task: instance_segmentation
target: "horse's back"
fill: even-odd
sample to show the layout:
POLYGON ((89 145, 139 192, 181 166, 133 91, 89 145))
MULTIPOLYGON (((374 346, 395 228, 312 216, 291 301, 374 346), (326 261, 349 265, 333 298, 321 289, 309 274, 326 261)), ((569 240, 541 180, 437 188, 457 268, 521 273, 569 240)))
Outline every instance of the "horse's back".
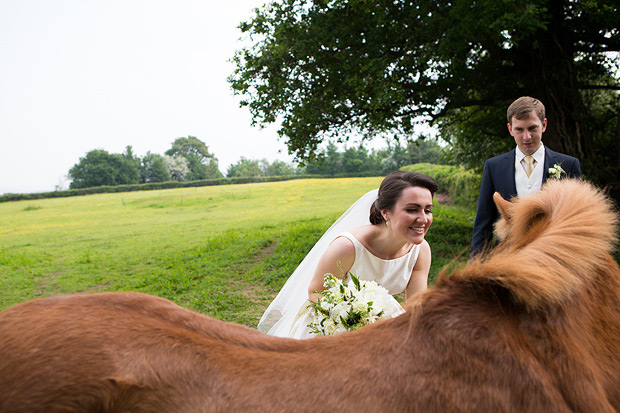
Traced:
MULTIPOLYGON (((22 303, 0 312, 0 411, 157 411, 149 408, 155 392, 145 391, 154 385, 154 369, 163 360, 174 359, 175 348, 184 340, 193 343, 211 327, 216 336, 224 323, 192 312, 161 298, 139 293, 102 293, 44 298, 22 303)), ((175 367, 181 371, 190 367, 180 364, 175 367)), ((159 400, 153 405, 165 406, 165 401, 159 400)), ((161 396, 154 395, 161 399, 165 399, 165 390, 161 396)))

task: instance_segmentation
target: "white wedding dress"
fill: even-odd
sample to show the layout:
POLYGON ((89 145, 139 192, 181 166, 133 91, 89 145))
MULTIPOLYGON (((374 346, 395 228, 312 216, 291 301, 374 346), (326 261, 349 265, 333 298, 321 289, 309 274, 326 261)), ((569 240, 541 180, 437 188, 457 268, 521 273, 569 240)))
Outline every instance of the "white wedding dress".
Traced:
POLYGON ((377 197, 377 190, 373 190, 362 197, 345 212, 324 234, 287 281, 277 296, 264 313, 257 327, 259 331, 272 335, 281 337, 308 338, 315 337, 306 326, 311 321, 304 314, 308 301, 308 287, 313 276, 320 257, 335 238, 339 236, 344 236, 351 240, 355 247, 355 259, 350 272, 361 280, 374 281, 386 288, 390 294, 394 295, 403 292, 408 284, 413 269, 418 257, 420 246, 416 245, 404 256, 391 260, 383 260, 373 255, 351 234, 346 231, 358 226, 370 224, 369 219, 370 207, 377 197))
MULTIPOLYGON (((405 255, 396 259, 386 260, 376 257, 369 251, 351 234, 347 232, 341 235, 351 240, 355 247, 355 260, 349 274, 353 274, 361 280, 370 281, 374 281, 387 289, 389 294, 394 295, 404 292, 407 286, 420 249, 420 245, 414 245, 409 252, 405 255)), ((294 323, 290 331, 292 332, 286 336, 293 338, 302 339, 310 338, 315 336, 307 325, 314 320, 310 313, 305 311, 305 307, 303 304, 294 323)), ((347 280, 351 277, 347 276, 347 280)), ((402 307, 400 313, 402 313, 402 307)))

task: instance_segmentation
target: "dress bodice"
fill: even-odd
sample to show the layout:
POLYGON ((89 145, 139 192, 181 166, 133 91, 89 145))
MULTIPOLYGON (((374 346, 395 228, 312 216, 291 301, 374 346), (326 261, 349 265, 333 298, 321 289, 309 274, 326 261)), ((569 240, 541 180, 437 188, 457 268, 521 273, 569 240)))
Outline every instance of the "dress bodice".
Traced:
MULTIPOLYGON (((401 257, 395 259, 385 260, 374 255, 354 236, 348 232, 343 232, 338 237, 345 237, 351 241, 355 248, 355 259, 349 273, 355 275, 358 279, 368 281, 374 281, 386 288, 391 295, 399 294, 405 290, 409 282, 411 275, 419 254, 420 246, 415 244, 408 253, 401 257)), ((281 334, 284 336, 299 339, 305 339, 314 337, 308 325, 313 319, 310 312, 305 311, 306 306, 304 304, 293 323, 291 330, 281 334)))
POLYGON ((345 237, 351 241, 355 248, 355 257, 354 262, 349 272, 361 280, 374 281, 386 288, 391 295, 402 293, 406 288, 408 284, 420 250, 420 245, 414 245, 407 254, 395 259, 385 260, 374 255, 354 236, 348 232, 344 232, 338 236, 345 237))

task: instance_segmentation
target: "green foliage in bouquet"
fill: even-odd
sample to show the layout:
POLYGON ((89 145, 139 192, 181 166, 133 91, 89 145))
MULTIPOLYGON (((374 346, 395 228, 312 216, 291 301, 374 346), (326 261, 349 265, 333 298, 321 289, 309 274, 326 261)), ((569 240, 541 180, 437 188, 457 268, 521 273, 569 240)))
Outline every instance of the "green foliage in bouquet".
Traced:
POLYGON ((324 284, 326 288, 321 298, 317 302, 313 302, 307 307, 313 316, 313 321, 307 325, 313 334, 322 335, 332 335, 356 330, 368 324, 391 317, 393 313, 402 312, 402 308, 386 289, 373 281, 361 281, 351 273, 351 280, 347 283, 330 274, 326 274, 324 284))

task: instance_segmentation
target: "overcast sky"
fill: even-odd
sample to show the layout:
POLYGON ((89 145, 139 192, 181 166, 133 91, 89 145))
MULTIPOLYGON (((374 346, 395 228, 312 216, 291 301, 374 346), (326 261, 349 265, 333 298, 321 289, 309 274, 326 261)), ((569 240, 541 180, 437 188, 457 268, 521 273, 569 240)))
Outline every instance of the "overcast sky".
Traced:
POLYGON ((193 135, 205 142, 218 159, 222 173, 242 156, 246 158, 291 161, 283 142, 278 141, 275 127, 262 130, 251 127, 249 111, 238 106, 239 98, 233 96, 226 79, 235 67, 228 61, 241 46, 237 25, 252 16, 252 9, 265 4, 264 0, 0 0, 0 193, 51 191, 58 185, 68 186, 66 176, 69 169, 91 149, 104 149, 111 153, 122 153, 127 145, 131 145, 137 155, 142 156, 148 151, 163 154, 177 137, 193 135))

